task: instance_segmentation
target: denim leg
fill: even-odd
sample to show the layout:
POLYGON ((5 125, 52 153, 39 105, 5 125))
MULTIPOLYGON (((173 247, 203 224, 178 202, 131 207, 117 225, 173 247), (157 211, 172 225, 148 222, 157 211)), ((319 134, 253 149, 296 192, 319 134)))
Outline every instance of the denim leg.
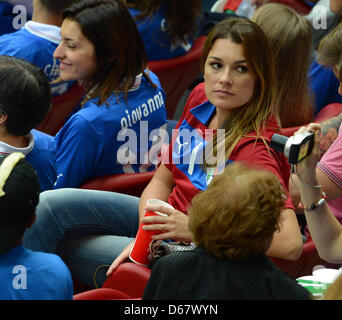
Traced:
POLYGON ((95 284, 94 277, 96 272, 96 283, 100 288, 106 279, 106 272, 109 266, 128 244, 132 242, 134 238, 129 237, 106 235, 96 235, 94 236, 86 236, 77 238, 63 243, 60 251, 62 252, 62 257, 72 274, 74 278, 87 285, 90 287, 95 288, 95 284))
MULTIPOLYGON (((33 226, 25 232, 24 239, 24 245, 31 250, 58 253, 58 248, 62 241, 88 235, 114 235, 128 237, 135 237, 139 225, 138 212, 139 198, 123 194, 103 191, 64 188, 41 193, 40 200, 37 210, 37 219, 33 226)), ((113 251, 116 244, 112 243, 113 251)))

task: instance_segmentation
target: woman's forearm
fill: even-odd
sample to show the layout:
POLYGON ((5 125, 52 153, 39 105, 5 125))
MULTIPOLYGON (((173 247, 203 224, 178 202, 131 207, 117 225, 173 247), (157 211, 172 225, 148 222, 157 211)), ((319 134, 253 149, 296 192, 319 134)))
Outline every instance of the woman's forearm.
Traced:
POLYGON ((161 200, 167 202, 170 194, 174 185, 172 174, 165 166, 166 165, 161 164, 150 182, 143 192, 140 199, 139 208, 139 221, 144 215, 147 200, 152 198, 161 200))
POLYGON ((303 243, 298 224, 297 219, 293 210, 289 209, 286 209, 282 211, 280 219, 280 230, 275 232, 270 246, 266 253, 268 256, 288 260, 298 260, 301 254, 302 250, 302 243, 303 243))
MULTIPOLYGON (((342 263, 342 227, 325 202, 323 205, 317 207, 313 210, 304 209, 304 211, 309 229, 311 235, 321 258, 332 263, 342 263)), ((299 181, 300 190, 302 202, 304 206, 310 206, 317 203, 322 197, 323 192, 322 188, 313 188, 299 181)), ((313 185, 319 185, 317 180, 314 175, 309 183, 313 185)))

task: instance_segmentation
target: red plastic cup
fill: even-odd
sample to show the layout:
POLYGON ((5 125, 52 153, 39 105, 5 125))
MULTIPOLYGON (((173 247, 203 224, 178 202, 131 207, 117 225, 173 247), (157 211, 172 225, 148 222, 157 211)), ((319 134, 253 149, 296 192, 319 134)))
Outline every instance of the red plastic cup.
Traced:
MULTIPOLYGON (((159 230, 155 230, 151 231, 143 230, 142 227, 145 224, 140 224, 133 246, 129 255, 130 260, 140 265, 147 266, 149 265, 150 261, 148 257, 152 250, 151 246, 154 240, 151 239, 152 235, 159 234, 163 231, 159 230)), ((162 205, 173 209, 173 207, 167 203, 161 200, 157 199, 150 199, 147 201, 147 205, 162 205)), ((144 217, 150 216, 154 215, 167 216, 167 215, 157 211, 147 211, 146 209, 144 217)))

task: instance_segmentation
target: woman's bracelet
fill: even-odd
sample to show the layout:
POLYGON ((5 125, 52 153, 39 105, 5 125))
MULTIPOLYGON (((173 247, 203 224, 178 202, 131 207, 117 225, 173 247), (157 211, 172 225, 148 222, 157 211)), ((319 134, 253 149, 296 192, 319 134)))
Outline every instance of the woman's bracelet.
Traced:
POLYGON ((316 209, 318 207, 323 205, 326 201, 327 197, 325 193, 323 192, 321 197, 319 201, 310 205, 311 206, 306 206, 300 201, 298 205, 298 208, 302 208, 302 209, 311 211, 316 209))

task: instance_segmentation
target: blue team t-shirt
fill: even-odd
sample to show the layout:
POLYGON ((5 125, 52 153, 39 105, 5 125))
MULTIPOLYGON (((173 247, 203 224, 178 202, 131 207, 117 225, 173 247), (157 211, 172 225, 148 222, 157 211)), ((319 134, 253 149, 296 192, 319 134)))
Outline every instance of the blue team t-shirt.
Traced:
POLYGON ((65 264, 59 256, 50 253, 36 252, 26 249, 22 244, 13 248, 7 252, 0 255, 0 300, 73 300, 73 285, 70 272, 65 264))
POLYGON ((56 150, 57 178, 54 188, 77 187, 90 178, 103 175, 151 171, 156 168, 154 153, 158 153, 161 146, 158 140, 158 135, 163 134, 167 124, 165 101, 165 94, 156 75, 149 71, 149 75, 153 83, 157 85, 156 90, 149 84, 145 77, 141 75, 141 82, 139 86, 129 92, 126 102, 122 92, 113 93, 108 99, 108 105, 97 105, 98 99, 93 99, 86 102, 84 106, 69 119, 55 137, 56 150))
POLYGON ((324 67, 315 61, 311 65, 309 71, 309 82, 311 86, 311 89, 314 95, 315 103, 315 107, 314 116, 324 107, 329 104, 334 103, 342 103, 342 96, 339 95, 338 90, 340 84, 338 80, 334 74, 331 68, 324 67))
POLYGON ((29 152, 26 156, 27 161, 29 161, 36 171, 39 178, 41 191, 49 190, 53 189, 53 186, 56 180, 56 157, 55 150, 54 137, 34 129, 30 131, 34 138, 34 146, 31 152, 29 152))
MULTIPOLYGON (((152 18, 146 17, 141 20, 136 20, 136 24, 144 44, 147 55, 149 61, 160 60, 168 59, 183 55, 190 50, 193 44, 193 39, 188 39, 186 43, 171 43, 170 38, 168 34, 168 28, 166 20, 165 11, 165 6, 161 5, 152 18)), ((133 18, 134 18, 141 13, 139 10, 132 8, 128 8, 128 10, 133 18)))
POLYGON ((0 158, 6 157, 9 154, 15 152, 20 152, 24 154, 37 173, 40 183, 40 192, 52 189, 56 179, 56 161, 54 139, 53 137, 37 130, 33 129, 27 137, 29 139, 29 143, 27 147, 21 148, 15 147, 0 140, 0 158))
POLYGON ((15 16, 12 11, 13 9, 13 5, 12 5, 6 1, 0 1, 0 35, 13 32, 17 30, 13 27, 13 20, 15 16))
MULTIPOLYGON (((23 28, 13 33, 5 34, 0 37, 0 55, 6 55, 21 58, 33 64, 42 68, 50 83, 51 82, 57 79, 60 73, 58 60, 53 58, 53 54, 61 39, 59 34, 60 28, 56 26, 43 24, 31 21, 28 21, 23 28)), ((67 91, 74 82, 72 81, 53 84, 50 84, 52 95, 59 95, 67 91)))

